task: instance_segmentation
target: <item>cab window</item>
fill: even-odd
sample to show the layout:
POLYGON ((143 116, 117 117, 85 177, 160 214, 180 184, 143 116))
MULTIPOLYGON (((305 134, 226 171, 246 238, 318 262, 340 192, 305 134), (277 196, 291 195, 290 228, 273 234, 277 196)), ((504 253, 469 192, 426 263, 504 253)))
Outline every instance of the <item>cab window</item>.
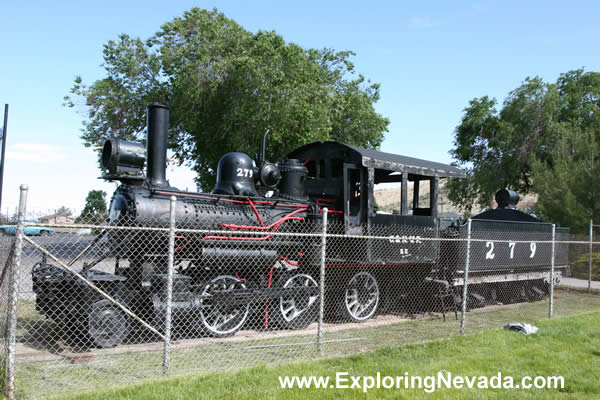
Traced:
POLYGON ((304 163, 307 168, 308 170, 308 176, 313 177, 317 177, 317 160, 311 159, 304 163))

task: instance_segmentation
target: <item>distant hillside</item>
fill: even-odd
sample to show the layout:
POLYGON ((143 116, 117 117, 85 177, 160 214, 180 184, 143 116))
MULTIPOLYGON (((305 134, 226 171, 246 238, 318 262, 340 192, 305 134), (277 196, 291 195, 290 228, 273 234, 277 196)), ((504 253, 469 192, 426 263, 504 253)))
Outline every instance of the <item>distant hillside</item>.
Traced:
MULTIPOLYGON (((392 188, 376 189, 374 193, 375 201, 379 211, 394 213, 400 213, 401 190, 398 186, 392 188)), ((454 217, 463 215, 462 211, 452 204, 448 199, 445 180, 441 180, 440 185, 440 193, 438 197, 438 216, 454 217)), ((537 201, 537 194, 528 194, 520 199, 517 207, 527 212, 531 212, 537 201)), ((425 186, 426 190, 420 190, 419 204, 428 206, 429 202, 429 187, 425 186)), ((408 191, 409 208, 412 206, 413 194, 413 187, 409 184, 408 191)), ((478 207, 474 207, 471 213, 476 214, 483 210, 478 207)), ((491 207, 497 207, 494 201, 491 207)))

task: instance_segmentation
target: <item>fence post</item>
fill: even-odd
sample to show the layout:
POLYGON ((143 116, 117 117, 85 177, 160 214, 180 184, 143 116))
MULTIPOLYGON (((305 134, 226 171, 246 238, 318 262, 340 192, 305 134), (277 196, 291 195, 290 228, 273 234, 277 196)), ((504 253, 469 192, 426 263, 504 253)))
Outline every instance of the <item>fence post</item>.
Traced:
POLYGON ((6 395, 8 399, 13 400, 15 396, 16 351, 17 306, 18 300, 19 276, 23 243, 24 227, 24 220, 26 208, 28 189, 28 185, 20 185, 20 197, 16 233, 15 248, 12 263, 10 279, 8 319, 8 354, 7 377, 7 390, 6 395))
POLYGON ((170 200, 169 230, 168 253, 167 283, 166 300, 164 342, 163 367, 163 373, 168 375, 170 364, 170 343, 171 339, 172 309, 173 274, 174 272, 174 255, 175 233, 176 197, 171 195, 170 200))
POLYGON ((317 346, 318 354, 322 355, 323 322, 324 314, 324 297, 325 275, 326 242, 328 208, 322 208, 322 224, 321 251, 321 255, 319 287, 319 306, 318 329, 317 346))
POLYGON ((554 297, 553 299, 554 289, 554 284, 555 262, 555 232, 556 226, 554 223, 552 226, 552 238, 551 261, 550 285, 550 291, 549 314, 549 318, 553 318, 554 297))
POLYGON ((593 240, 593 220, 590 219, 589 230, 589 261, 588 282, 588 294, 591 294, 592 268, 592 262, 593 240))
POLYGON ((462 308, 461 316, 460 335, 464 334, 465 328, 466 317, 467 305, 467 300, 468 278, 470 263, 471 234, 472 230, 472 220, 469 218, 467 228, 467 245, 465 266, 463 280, 463 285, 462 308))

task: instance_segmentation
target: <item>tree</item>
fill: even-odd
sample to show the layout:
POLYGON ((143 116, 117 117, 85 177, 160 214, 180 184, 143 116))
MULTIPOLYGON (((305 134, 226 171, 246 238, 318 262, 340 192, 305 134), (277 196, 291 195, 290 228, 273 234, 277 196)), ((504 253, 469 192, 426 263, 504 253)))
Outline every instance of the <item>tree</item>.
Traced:
POLYGON ((55 215, 58 216, 63 216, 68 217, 72 215, 72 211, 68 208, 64 206, 62 206, 56 210, 55 215))
POLYGON ((80 215, 76 220, 77 223, 94 224, 100 225, 107 219, 106 191, 98 190, 90 190, 86 198, 85 205, 80 215))
POLYGON ((295 147, 316 140, 336 140, 371 148, 378 148, 390 121, 375 112, 373 105, 379 98, 379 84, 373 84, 355 71, 350 59, 352 52, 344 51, 305 49, 293 43, 286 43, 278 33, 262 31, 251 33, 216 10, 209 11, 195 8, 162 26, 161 30, 147 40, 122 35, 115 41, 111 40, 104 47, 104 65, 108 76, 87 86, 79 76, 65 101, 68 106, 76 106, 78 98, 83 97, 88 113, 82 136, 85 145, 99 147, 108 136, 135 140, 144 138, 146 104, 159 101, 171 105, 169 147, 174 151, 175 161, 189 165, 198 175, 198 183, 206 190, 214 185, 217 161, 225 152, 242 151, 253 156, 258 153, 262 134, 269 128, 273 133, 269 141, 268 158, 277 160, 295 147))
POLYGON ((586 232, 590 220, 600 215, 600 201, 598 197, 600 193, 600 141, 595 131, 587 130, 583 132, 577 132, 561 138, 553 150, 552 167, 548 167, 547 163, 536 160, 532 163, 532 171, 535 178, 533 188, 539 196, 535 212, 543 218, 548 219, 561 226, 570 226, 572 232, 586 232))
MULTIPOLYGON (((490 204, 496 191, 501 188, 515 189, 522 194, 539 190, 540 206, 549 199, 543 197, 549 193, 544 183, 563 184, 559 181, 565 172, 560 167, 573 162, 579 157, 567 152, 569 143, 573 152, 583 141, 600 140, 600 73, 580 69, 561 74, 555 83, 545 83, 539 78, 527 78, 521 86, 511 92, 498 112, 496 100, 486 96, 471 100, 455 133, 454 147, 450 152, 458 165, 467 170, 467 180, 451 180, 448 186, 450 200, 467 210, 474 204, 482 206, 490 204), (539 173, 545 169, 547 173, 539 173)), ((546 202, 545 214, 549 219, 557 218, 546 202)), ((584 173, 576 168, 572 174, 584 173)))

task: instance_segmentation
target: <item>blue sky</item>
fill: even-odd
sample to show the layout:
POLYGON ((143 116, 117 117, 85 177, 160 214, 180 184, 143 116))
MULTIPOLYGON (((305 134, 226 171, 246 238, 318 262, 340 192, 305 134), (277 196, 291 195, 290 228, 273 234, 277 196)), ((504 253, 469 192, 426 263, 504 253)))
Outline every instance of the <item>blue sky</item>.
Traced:
MULTIPOLYGON (((356 69, 374 82, 381 83, 381 99, 375 108, 391 120, 390 129, 381 149, 385 151, 449 163, 454 130, 469 99, 486 95, 502 100, 528 76, 539 76, 553 82, 561 72, 581 67, 595 71, 600 70, 600 3, 592 1, 491 1, 487 2, 317 1, 290 2, 280 1, 107 1, 97 2, 47 1, 10 2, 3 3, 0 27, 0 103, 10 103, 8 138, 2 212, 13 211, 18 202, 18 187, 22 182, 30 185, 29 209, 43 213, 63 205, 81 211, 88 190, 102 188, 110 193, 114 186, 98 180, 94 153, 83 147, 79 138, 83 115, 62 106, 62 99, 72 85, 74 76, 81 75, 88 84, 104 76, 102 66, 102 44, 122 33, 146 38, 161 28, 161 24, 194 7, 217 8, 249 30, 275 30, 287 40, 308 47, 353 50, 356 69)), ((170 182, 182 188, 192 187, 192 174, 184 169, 168 171, 170 182)))

